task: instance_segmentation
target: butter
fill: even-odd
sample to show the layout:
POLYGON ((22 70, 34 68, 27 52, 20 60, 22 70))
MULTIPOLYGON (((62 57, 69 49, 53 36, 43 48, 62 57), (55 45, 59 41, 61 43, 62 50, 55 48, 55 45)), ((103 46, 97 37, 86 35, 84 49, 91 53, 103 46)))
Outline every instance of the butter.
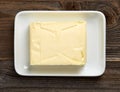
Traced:
POLYGON ((84 21, 77 21, 73 22, 35 22, 30 24, 30 65, 84 65, 86 61, 86 22, 84 21))

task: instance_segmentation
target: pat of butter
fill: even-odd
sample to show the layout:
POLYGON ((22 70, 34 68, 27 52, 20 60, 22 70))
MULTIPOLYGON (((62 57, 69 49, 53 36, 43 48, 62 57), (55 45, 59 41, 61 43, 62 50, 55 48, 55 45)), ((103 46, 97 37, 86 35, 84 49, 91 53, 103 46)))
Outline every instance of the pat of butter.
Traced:
POLYGON ((84 65, 86 61, 86 22, 84 21, 77 21, 73 22, 35 22, 30 24, 30 65, 84 65))

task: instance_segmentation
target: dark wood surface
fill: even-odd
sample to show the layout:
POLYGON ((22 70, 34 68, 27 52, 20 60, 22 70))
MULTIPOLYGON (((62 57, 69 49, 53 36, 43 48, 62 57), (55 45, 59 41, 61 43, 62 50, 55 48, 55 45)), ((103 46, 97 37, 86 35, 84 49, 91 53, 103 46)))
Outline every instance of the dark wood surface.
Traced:
POLYGON ((0 92, 51 92, 75 92, 84 91, 86 92, 90 90, 90 92, 120 92, 120 0, 0 0, 0 92), (107 21, 107 27, 106 42, 107 40, 106 49, 106 53, 107 57, 106 58, 107 64, 105 73, 101 77, 93 78, 72 77, 24 77, 17 75, 14 69, 14 40, 14 20, 16 13, 23 10, 98 10, 104 13, 106 17, 107 21))

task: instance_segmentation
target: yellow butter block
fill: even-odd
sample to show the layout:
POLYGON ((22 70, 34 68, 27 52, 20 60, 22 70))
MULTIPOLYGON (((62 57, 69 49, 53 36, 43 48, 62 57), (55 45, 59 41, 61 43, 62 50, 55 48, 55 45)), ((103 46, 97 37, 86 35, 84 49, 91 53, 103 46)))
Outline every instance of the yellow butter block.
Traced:
POLYGON ((86 22, 84 21, 77 21, 73 22, 35 22, 30 24, 30 65, 84 65, 86 61, 86 22))

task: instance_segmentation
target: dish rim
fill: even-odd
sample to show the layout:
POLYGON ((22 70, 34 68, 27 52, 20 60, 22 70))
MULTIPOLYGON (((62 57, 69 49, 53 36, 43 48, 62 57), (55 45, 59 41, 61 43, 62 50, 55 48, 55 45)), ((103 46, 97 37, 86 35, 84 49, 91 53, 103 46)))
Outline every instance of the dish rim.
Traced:
POLYGON ((14 68, 17 74, 21 76, 49 76, 53 77, 51 76, 58 77, 97 77, 103 75, 105 71, 106 67, 106 20, 105 16, 102 12, 98 11, 85 11, 87 10, 83 11, 78 11, 80 10, 76 11, 70 11, 62 10, 64 11, 58 10, 60 11, 55 11, 41 10, 26 10, 18 12, 15 16, 14 23, 14 68), (36 75, 32 74, 34 75, 30 74, 24 74, 19 71, 16 66, 16 38, 15 40, 16 36, 16 29, 15 31, 16 27, 16 20, 20 14, 25 14, 26 13, 95 13, 100 15, 101 17, 102 15, 104 26, 103 25, 104 36, 103 34, 104 37, 103 42, 104 40, 103 45, 104 45, 103 48, 104 58, 103 56, 104 65, 103 69, 104 68, 102 72, 100 74, 92 76, 87 75, 83 76, 77 75, 71 75, 73 74, 69 75, 65 75, 55 74, 57 75, 49 74, 34 74, 36 75))

